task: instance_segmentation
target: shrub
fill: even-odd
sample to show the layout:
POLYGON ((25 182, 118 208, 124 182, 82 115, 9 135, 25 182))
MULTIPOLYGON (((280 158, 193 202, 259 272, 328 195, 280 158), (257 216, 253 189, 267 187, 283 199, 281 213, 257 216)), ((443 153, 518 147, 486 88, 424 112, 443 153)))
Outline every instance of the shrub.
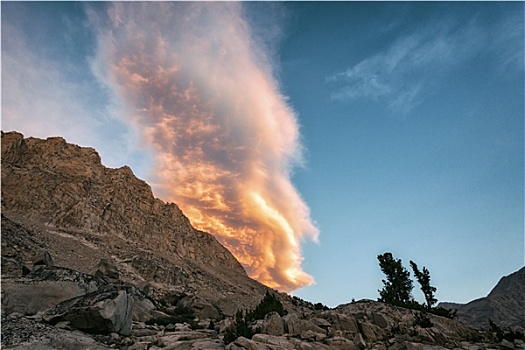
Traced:
POLYGON ((251 327, 251 322, 249 315, 250 311, 237 310, 235 317, 234 324, 227 329, 224 336, 224 342, 226 345, 232 342, 236 339, 241 336, 250 339, 255 333, 251 327))
POLYGON ((328 310, 329 308, 323 304, 319 302, 319 303, 314 304, 314 309, 317 310, 328 310))
POLYGON ((433 326, 433 324, 428 316, 428 314, 424 312, 419 312, 415 314, 414 326, 419 326, 423 328, 429 328, 433 326))
POLYGON ((496 339, 500 342, 504 339, 512 342, 517 339, 525 341, 525 334, 519 331, 515 331, 511 329, 504 330, 497 326, 493 321, 489 319, 490 331, 493 333, 495 333, 496 339))
POLYGON ((247 312, 247 316, 253 321, 259 319, 263 319, 268 313, 273 312, 277 312, 280 316, 284 316, 287 313, 277 296, 266 291, 266 293, 264 297, 261 301, 255 308, 252 312, 247 312))
POLYGON ((184 306, 178 306, 174 309, 166 308, 162 308, 159 310, 163 312, 168 315, 164 317, 153 318, 145 322, 148 325, 152 325, 156 324, 165 326, 169 324, 182 323, 188 323, 194 329, 203 328, 194 321, 195 315, 192 309, 184 306))
POLYGON ((434 307, 428 310, 428 311, 433 314, 438 316, 447 317, 445 318, 453 319, 457 317, 457 310, 453 310, 447 309, 440 307, 434 307))
POLYGON ((226 331, 224 337, 224 341, 226 345, 232 342, 239 337, 242 336, 249 339, 257 332, 250 326, 255 320, 262 319, 270 312, 277 312, 280 316, 284 316, 287 312, 276 295, 272 294, 267 291, 264 297, 258 305, 252 310, 238 310, 236 313, 234 323, 226 331))

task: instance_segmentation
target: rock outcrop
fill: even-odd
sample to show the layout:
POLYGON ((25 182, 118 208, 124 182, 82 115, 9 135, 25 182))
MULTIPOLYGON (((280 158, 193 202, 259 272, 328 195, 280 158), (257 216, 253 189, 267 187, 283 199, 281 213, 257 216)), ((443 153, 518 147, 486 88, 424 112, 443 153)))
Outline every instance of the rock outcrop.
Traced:
POLYGON ((115 333, 126 336, 131 335, 131 324, 132 326, 134 299, 133 294, 128 290, 114 288, 107 290, 94 292, 67 300, 46 311, 44 316, 44 320, 49 323, 54 325, 60 322, 67 322, 73 328, 84 331, 88 333, 101 334, 106 334, 115 333))
POLYGON ((30 315, 46 310, 64 301, 97 291, 105 284, 103 280, 94 276, 87 275, 67 268, 43 266, 35 269, 26 276, 19 278, 9 278, 4 277, 2 280, 2 312, 8 314, 15 312, 30 315))
POLYGON ((30 318, 24 317, 20 314, 2 315, 2 322, 1 345, 2 349, 23 350, 51 350, 58 349, 91 350, 103 350, 108 349, 110 347, 98 341, 91 336, 82 332, 55 327, 42 322, 38 322, 30 318))

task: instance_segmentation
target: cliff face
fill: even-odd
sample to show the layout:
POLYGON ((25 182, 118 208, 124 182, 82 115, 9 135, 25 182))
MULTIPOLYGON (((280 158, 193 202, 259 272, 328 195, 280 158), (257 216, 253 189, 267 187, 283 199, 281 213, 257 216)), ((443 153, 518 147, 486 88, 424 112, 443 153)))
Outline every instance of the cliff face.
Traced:
POLYGON ((70 229, 114 235, 127 239, 144 243, 153 250, 165 252, 203 264, 230 270, 243 274, 244 270, 230 252, 218 243, 211 235, 195 230, 177 206, 171 203, 166 204, 153 197, 151 189, 145 182, 135 177, 128 166, 117 169, 110 169, 103 166, 97 152, 91 148, 83 148, 68 143, 62 138, 51 138, 43 140, 33 138, 25 139, 19 133, 2 133, 2 210, 9 212, 15 212, 34 220, 40 221, 51 227, 70 229))
MULTIPOLYGON (((87 273, 96 263, 98 258, 106 258, 114 260, 122 274, 122 278, 128 282, 149 281, 159 289, 174 290, 188 294, 196 294, 210 302, 221 304, 224 308, 233 310, 235 301, 227 299, 230 294, 243 295, 244 300, 240 305, 255 303, 264 293, 265 287, 248 277, 243 268, 230 252, 211 235, 194 229, 179 208, 174 203, 165 203, 153 196, 151 189, 145 182, 135 177, 128 166, 112 170, 102 165, 100 157, 94 149, 68 144, 63 138, 55 137, 46 139, 26 138, 17 132, 2 133, 2 212, 7 219, 32 228, 31 240, 36 241, 30 253, 35 254, 44 246, 50 252, 57 265, 68 267, 87 273)), ((6 231, 3 241, 4 248, 10 250, 9 239, 17 237, 6 231)), ((31 254, 22 251, 12 253, 21 260, 21 256, 31 254)))

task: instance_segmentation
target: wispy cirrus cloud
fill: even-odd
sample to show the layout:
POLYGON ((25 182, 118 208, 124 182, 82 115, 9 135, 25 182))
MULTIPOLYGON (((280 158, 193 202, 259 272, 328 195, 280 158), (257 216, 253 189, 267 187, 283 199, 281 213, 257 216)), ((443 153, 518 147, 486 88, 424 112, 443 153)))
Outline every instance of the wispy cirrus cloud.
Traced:
POLYGON ((476 16, 464 23, 458 23, 451 18, 438 22, 431 22, 416 32, 399 38, 385 50, 327 78, 327 83, 333 86, 332 99, 341 101, 365 98, 378 102, 393 111, 406 115, 415 107, 424 101, 427 95, 431 94, 445 75, 467 63, 477 55, 493 50, 503 65, 523 61, 523 51, 513 43, 519 42, 519 28, 523 28, 518 15, 514 14, 501 23, 495 23, 488 27, 482 25, 476 16))
POLYGON ((292 168, 303 163, 298 125, 294 112, 287 104, 273 75, 273 66, 265 48, 260 46, 244 16, 242 3, 170 3, 114 3, 108 8, 107 17, 92 14, 92 20, 98 28, 97 51, 93 66, 99 77, 114 93, 125 119, 142 131, 142 137, 155 154, 154 189, 162 198, 176 202, 196 227, 214 234, 240 260, 251 276, 274 288, 290 291, 312 283, 314 279, 302 270, 300 244, 302 238, 317 239, 318 230, 310 218, 309 209, 290 181, 292 168))

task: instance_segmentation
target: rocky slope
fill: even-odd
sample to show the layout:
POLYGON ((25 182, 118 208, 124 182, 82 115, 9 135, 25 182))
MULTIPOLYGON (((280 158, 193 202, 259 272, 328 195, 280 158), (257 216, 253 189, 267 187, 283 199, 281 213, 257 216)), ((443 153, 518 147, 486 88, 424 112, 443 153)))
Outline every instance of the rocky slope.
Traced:
POLYGON ((439 350, 444 349, 525 348, 523 341, 503 341, 490 334, 448 319, 371 301, 363 301, 328 309, 276 292, 249 278, 237 260, 209 234, 194 229, 176 205, 155 199, 148 185, 135 177, 129 168, 111 169, 104 167, 96 151, 66 143, 62 138, 37 139, 24 137, 16 132, 2 133, 2 309, 1 346, 7 349, 101 349, 118 348, 124 350, 152 349, 251 350, 316 349, 439 350), (286 315, 270 313, 249 326, 257 333, 250 339, 238 337, 229 344, 225 344, 225 331, 233 325, 233 316, 238 309, 253 308, 268 291, 277 296, 287 311, 286 315))
POLYGON ((458 310, 458 319, 462 322, 475 327, 480 327, 489 328, 489 320, 501 327, 517 329, 521 331, 525 331, 525 266, 518 271, 502 278, 498 283, 486 297, 475 300, 463 305, 457 304, 443 303, 442 306, 458 310))
MULTIPOLYGON (((24 257, 46 250, 51 254, 57 265, 88 273, 101 258, 113 261, 121 273, 121 280, 134 284, 145 281, 152 285, 153 292, 163 293, 171 291, 197 296, 204 302, 216 305, 227 315, 231 315, 238 306, 251 307, 264 295, 266 288, 247 276, 243 268, 228 250, 223 247, 212 235, 194 229, 175 203, 165 203, 153 197, 150 187, 143 181, 135 177, 129 167, 114 169, 104 167, 96 150, 66 143, 63 138, 55 137, 45 140, 24 137, 16 132, 2 133, 2 213, 11 220, 7 227, 13 228, 16 223, 31 227, 36 234, 29 234, 22 229, 22 233, 3 229, 2 243, 7 255, 24 257), (11 240, 23 241, 26 249, 14 249, 11 240), (232 294, 240 297, 232 299, 232 294)), ((3 275, 5 266, 21 264, 23 259, 3 261, 3 275)))

